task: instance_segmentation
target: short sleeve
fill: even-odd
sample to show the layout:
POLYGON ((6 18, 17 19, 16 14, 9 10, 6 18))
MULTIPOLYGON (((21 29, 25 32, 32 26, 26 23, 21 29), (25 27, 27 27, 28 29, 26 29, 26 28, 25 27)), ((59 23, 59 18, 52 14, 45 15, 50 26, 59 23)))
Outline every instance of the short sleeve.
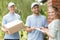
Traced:
POLYGON ((21 16, 20 15, 18 19, 21 20, 21 16))
POLYGON ((44 27, 48 27, 48 23, 46 17, 44 17, 43 24, 44 27))
POLYGON ((26 25, 28 27, 32 26, 31 25, 30 18, 28 17, 27 17, 25 26, 26 25))
POLYGON ((20 21, 21 19, 21 17, 18 13, 17 16, 20 21))
POLYGON ((4 17, 3 16, 2 22, 2 26, 5 26, 3 25, 7 24, 6 18, 4 17))

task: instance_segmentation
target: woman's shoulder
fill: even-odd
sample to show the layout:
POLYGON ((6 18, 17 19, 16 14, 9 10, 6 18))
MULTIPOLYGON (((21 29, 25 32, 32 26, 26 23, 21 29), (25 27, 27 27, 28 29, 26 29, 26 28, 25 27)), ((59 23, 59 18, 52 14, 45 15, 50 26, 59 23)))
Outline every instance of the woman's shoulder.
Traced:
POLYGON ((56 19, 51 22, 55 24, 60 24, 60 19, 56 19))
POLYGON ((57 20, 53 20, 50 25, 55 28, 59 28, 60 26, 60 19, 55 19, 57 20))
POLYGON ((60 26, 60 19, 56 19, 52 21, 48 26, 60 26))

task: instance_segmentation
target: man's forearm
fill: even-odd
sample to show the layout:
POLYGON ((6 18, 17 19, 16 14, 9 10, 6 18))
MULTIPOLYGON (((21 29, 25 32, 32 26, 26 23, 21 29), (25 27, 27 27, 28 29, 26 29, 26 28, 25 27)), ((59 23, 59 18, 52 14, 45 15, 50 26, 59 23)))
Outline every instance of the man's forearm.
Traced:
POLYGON ((26 28, 27 33, 28 32, 31 32, 33 30, 30 28, 26 28))
POLYGON ((31 31, 35 30, 35 27, 27 27, 26 30, 27 32, 31 32, 31 31))

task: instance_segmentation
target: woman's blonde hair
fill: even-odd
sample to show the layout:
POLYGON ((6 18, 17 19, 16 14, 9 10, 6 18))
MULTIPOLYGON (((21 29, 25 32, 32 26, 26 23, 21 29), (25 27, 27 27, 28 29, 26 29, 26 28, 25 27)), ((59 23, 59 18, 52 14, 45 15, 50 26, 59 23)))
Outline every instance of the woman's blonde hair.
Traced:
POLYGON ((52 6, 53 9, 56 13, 55 14, 58 19, 60 19, 60 16, 58 8, 56 6, 52 6))

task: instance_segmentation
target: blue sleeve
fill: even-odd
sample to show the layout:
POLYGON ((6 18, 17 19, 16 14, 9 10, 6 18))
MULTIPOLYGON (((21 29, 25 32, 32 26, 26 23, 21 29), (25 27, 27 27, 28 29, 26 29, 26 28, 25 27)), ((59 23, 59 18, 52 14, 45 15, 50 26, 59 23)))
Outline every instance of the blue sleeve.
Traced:
POLYGON ((17 14, 19 20, 21 20, 21 16, 17 14))
POLYGON ((48 23, 46 17, 45 17, 43 22, 43 26, 46 27, 48 27, 48 23))
POLYGON ((2 26, 5 26, 3 25, 7 24, 6 18, 4 17, 3 16, 2 22, 2 26))
POLYGON ((21 17, 19 15, 19 20, 21 20, 21 17))
POLYGON ((30 25, 31 23, 30 22, 30 18, 28 17, 27 17, 25 26, 26 25, 28 27, 32 26, 30 25))

